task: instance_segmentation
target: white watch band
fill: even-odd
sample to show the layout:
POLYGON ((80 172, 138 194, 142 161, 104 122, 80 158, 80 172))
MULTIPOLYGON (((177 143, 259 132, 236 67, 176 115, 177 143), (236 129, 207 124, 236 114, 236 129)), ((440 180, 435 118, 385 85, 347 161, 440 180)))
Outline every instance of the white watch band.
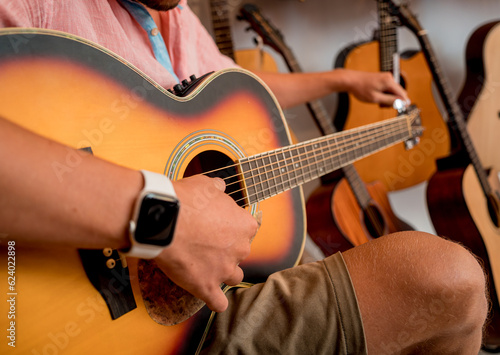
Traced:
POLYGON ((164 175, 144 170, 140 170, 143 176, 144 182, 144 186, 136 201, 132 218, 129 224, 129 232, 131 243, 131 248, 124 253, 129 256, 145 259, 151 259, 156 257, 163 251, 165 247, 139 243, 135 240, 134 235, 136 228, 136 222, 138 218, 143 197, 150 193, 159 193, 177 198, 171 181, 164 175))

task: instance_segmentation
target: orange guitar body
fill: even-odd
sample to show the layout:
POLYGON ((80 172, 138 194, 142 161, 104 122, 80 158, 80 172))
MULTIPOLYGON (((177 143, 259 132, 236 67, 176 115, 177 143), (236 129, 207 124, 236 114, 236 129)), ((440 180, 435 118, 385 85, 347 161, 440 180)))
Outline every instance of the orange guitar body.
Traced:
MULTIPOLYGON (((282 114, 273 96, 257 78, 242 70, 228 70, 209 75, 183 97, 170 94, 127 63, 102 48, 73 36, 54 31, 13 30, 0 30, 0 116, 39 134, 75 148, 89 148, 95 156, 135 169, 144 169, 164 174, 173 179, 180 179, 187 174, 189 164, 208 152, 233 161, 246 156, 281 147, 290 143, 290 136, 282 114)), ((189 320, 175 326, 162 326, 151 319, 141 298, 136 260, 128 259, 129 276, 113 280, 113 287, 120 288, 123 280, 129 277, 137 307, 113 321, 103 300, 88 279, 76 250, 32 249, 15 243, 15 285, 12 291, 13 303, 2 302, 0 324, 5 333, 13 321, 15 350, 4 337, 0 345, 0 354, 13 350, 25 354, 166 354, 195 353, 210 314, 205 308, 189 320), (14 318, 7 319, 9 309, 14 311, 14 318)), ((294 266, 300 258, 304 244, 305 228, 302 190, 297 188, 246 208, 253 213, 262 212, 262 225, 252 245, 252 254, 242 265, 248 282, 263 280, 272 272, 294 266)), ((78 163, 78 155, 68 154, 66 161, 53 162, 54 178, 64 182, 65 175, 78 163)), ((0 262, 7 271, 7 242, 17 242, 14 238, 0 234, 0 262)), ((2 270, 2 280, 7 284, 7 272, 2 270)))
MULTIPOLYGON (((436 170, 435 159, 449 155, 450 143, 448 129, 436 105, 432 92, 432 76, 426 64, 425 58, 420 51, 409 58, 400 60, 400 68, 403 84, 411 100, 421 111, 422 126, 426 127, 419 144, 411 150, 406 150, 402 144, 390 148, 380 152, 366 159, 362 159, 354 164, 363 181, 369 182, 378 180, 384 184, 388 191, 403 189, 426 181, 436 170)), ((376 104, 366 103, 360 101, 351 94, 341 94, 339 98, 339 109, 334 120, 336 126, 342 129, 347 129, 378 121, 394 115, 396 111, 392 108, 383 108, 376 104)), ((348 52, 341 66, 347 69, 375 72, 380 72, 379 47, 379 41, 372 41, 355 47, 348 52)))
POLYGON ((385 185, 378 181, 365 185, 372 202, 364 212, 360 206, 353 191, 345 178, 335 183, 319 186, 309 197, 306 204, 308 233, 325 255, 330 255, 338 251, 343 251, 367 242, 379 236, 372 226, 370 220, 378 221, 382 231, 381 235, 412 229, 413 228, 401 220, 394 214, 387 196, 385 185))

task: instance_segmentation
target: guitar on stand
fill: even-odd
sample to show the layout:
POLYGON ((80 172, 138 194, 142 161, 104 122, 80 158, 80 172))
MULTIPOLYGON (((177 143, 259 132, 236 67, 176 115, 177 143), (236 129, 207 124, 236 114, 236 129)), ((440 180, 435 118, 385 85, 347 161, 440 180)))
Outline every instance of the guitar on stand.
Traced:
MULTIPOLYGON (((415 150, 407 151, 401 146, 396 146, 354 164, 357 170, 364 181, 382 181, 389 191, 407 188, 426 181, 436 170, 435 159, 449 155, 449 132, 436 104, 432 91, 432 76, 421 52, 414 52, 404 58, 400 58, 398 51, 397 30, 397 19, 389 13, 387 0, 377 0, 377 10, 379 22, 379 28, 375 40, 363 43, 358 43, 345 48, 337 57, 334 67, 373 72, 391 72, 394 77, 407 91, 412 103, 421 109, 422 124, 426 129, 419 145, 415 150)), ((354 127, 381 120, 394 114, 395 110, 389 107, 382 107, 375 104, 362 102, 349 93, 340 93, 338 103, 338 108, 334 118, 334 125, 340 130, 354 127)))
POLYGON ((497 144, 500 127, 500 121, 499 117, 500 111, 500 71, 498 65, 500 61, 500 21, 496 20, 482 25, 473 32, 468 41, 466 48, 466 63, 467 73, 465 83, 457 100, 467 121, 467 129, 484 166, 500 169, 500 157, 499 150, 494 148, 497 144))
POLYGON ((407 27, 416 35, 433 74, 437 89, 448 114, 448 122, 451 131, 459 142, 459 149, 451 156, 437 161, 438 170, 430 179, 427 188, 427 200, 431 219, 437 233, 460 242, 481 258, 488 278, 488 284, 491 301, 490 320, 484 340, 484 347, 493 351, 500 351, 500 308, 497 290, 500 285, 500 185, 497 170, 487 171, 483 166, 468 132, 466 124, 459 106, 452 98, 451 91, 439 65, 426 32, 416 18, 406 6, 399 6, 391 2, 390 11, 407 27))
POLYGON ((210 8, 214 35, 214 39, 221 53, 231 58, 239 65, 248 70, 267 71, 278 72, 278 67, 271 55, 265 51, 259 46, 255 48, 234 50, 234 47, 231 33, 230 16, 230 9, 228 4, 228 0, 210 0, 210 8))
MULTIPOLYGON (((368 185, 364 183, 352 164, 341 168, 344 178, 321 186, 314 191, 309 198, 306 205, 308 232, 311 238, 326 255, 330 255, 338 251, 343 251, 389 233, 413 229, 407 223, 401 220, 394 214, 387 196, 387 190, 382 182, 373 182, 368 185)), ((244 4, 240 10, 240 19, 246 20, 254 31, 262 38, 263 42, 281 54, 290 71, 298 73, 302 70, 289 46, 285 42, 283 36, 261 13, 259 9, 253 4, 244 4)), ((328 116, 321 100, 314 100, 306 104, 308 109, 320 131, 324 135, 335 133, 336 129, 328 116)))

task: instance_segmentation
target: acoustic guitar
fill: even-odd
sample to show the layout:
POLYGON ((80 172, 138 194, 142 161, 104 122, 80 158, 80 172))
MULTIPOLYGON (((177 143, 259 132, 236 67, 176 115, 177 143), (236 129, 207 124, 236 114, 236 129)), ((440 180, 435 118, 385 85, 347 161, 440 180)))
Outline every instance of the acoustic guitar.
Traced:
MULTIPOLYGON (((412 102, 421 109, 422 124, 426 128, 419 145, 416 149, 408 151, 402 146, 396 146, 354 164, 363 181, 369 182, 376 181, 381 181, 389 191, 404 189, 426 181, 436 170, 435 159, 449 155, 450 143, 449 132, 436 104, 432 91, 432 77, 422 52, 407 52, 405 57, 400 58, 398 51, 397 26, 395 17, 388 12, 388 0, 377 0, 377 10, 379 22, 378 38, 369 42, 353 44, 340 52, 335 61, 335 67, 372 72, 389 72, 405 87, 412 102)), ((334 123, 338 130, 351 128, 383 119, 394 115, 395 109, 388 107, 382 107, 376 104, 362 102, 349 93, 340 93, 337 110, 334 116, 334 123)))
MULTIPOLYGON (((122 58, 87 40, 65 33, 47 29, 0 29, 0 116, 43 136, 126 167, 162 173, 174 180, 201 173, 226 179, 227 192, 242 207, 254 214, 262 213, 262 225, 253 242, 250 257, 241 265, 245 273, 244 288, 250 283, 265 280, 270 273, 296 265, 303 250, 305 233, 304 203, 301 185, 377 151, 420 135, 423 129, 419 124, 419 111, 412 110, 385 121, 291 145, 289 131, 275 97, 256 76, 242 69, 230 69, 191 78, 169 90, 164 89, 122 58)), ((5 295, 9 301, 0 303, 1 325, 9 333, 0 346, 1 353, 7 353, 15 346, 17 352, 35 354, 63 353, 191 354, 197 351, 210 324, 211 314, 201 302, 175 285, 150 261, 123 258, 116 250, 35 249, 24 246, 2 233, 0 253, 3 280, 11 282, 5 295)), ((70 157, 65 161, 53 162, 54 179, 62 177, 76 162, 70 157)))
POLYGON ((457 100, 467 121, 467 129, 484 166, 500 170, 500 155, 496 147, 500 130, 500 66, 500 21, 494 21, 482 25, 474 31, 467 42, 466 51, 466 65, 467 73, 465 82, 457 100))
MULTIPOLYGON (((327 256, 339 251, 343 251, 389 233, 404 230, 414 229, 403 221, 397 218, 390 205, 385 187, 381 182, 373 182, 368 185, 364 183, 353 165, 348 165, 340 169, 345 178, 324 184, 313 191, 307 201, 306 208, 308 232, 310 237, 327 256)), ((264 17, 259 9, 254 4, 245 4, 240 9, 240 18, 246 20, 254 31, 258 33, 265 43, 281 54, 287 66, 291 72, 303 72, 290 47, 286 44, 283 36, 269 20, 264 17)), ((335 133, 336 129, 331 121, 321 100, 314 100, 306 104, 309 111, 321 133, 325 135, 335 133)))
POLYGON ((235 51, 231 33, 230 14, 230 8, 227 0, 210 0, 210 8, 214 35, 214 39, 221 53, 231 58, 239 65, 247 70, 256 71, 263 71, 278 72, 278 67, 272 56, 261 48, 239 49, 235 51))
POLYGON ((500 192, 497 171, 488 172, 483 166, 468 132, 465 120, 457 103, 452 97, 449 85, 441 70, 426 32, 406 6, 400 6, 393 4, 391 10, 417 37, 432 71, 437 88, 447 112, 450 128, 460 143, 461 149, 454 154, 459 158, 449 157, 438 161, 438 171, 430 178, 427 188, 427 202, 431 219, 437 233, 459 242, 466 246, 481 259, 488 278, 488 284, 491 301, 490 320, 484 341, 486 346, 500 346, 500 308, 497 291, 500 284, 500 192), (450 162, 458 160, 466 160, 459 167, 450 162))

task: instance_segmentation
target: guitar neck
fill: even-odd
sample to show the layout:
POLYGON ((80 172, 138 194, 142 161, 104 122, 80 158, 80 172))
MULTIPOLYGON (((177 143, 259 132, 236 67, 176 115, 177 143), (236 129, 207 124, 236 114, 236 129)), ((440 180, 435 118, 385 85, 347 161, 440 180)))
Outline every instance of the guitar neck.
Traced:
MULTIPOLYGON (((397 31, 396 26, 390 13, 386 0, 377 0, 377 6, 379 21, 379 41, 380 49, 379 53, 380 57, 380 71, 395 73, 398 68, 398 61, 394 59, 398 54, 397 31)), ((398 77, 400 75, 394 75, 398 77)))
POLYGON ((412 123, 417 116, 412 113, 369 125, 329 135, 271 151, 244 158, 239 160, 239 167, 247 195, 248 204, 256 203, 275 195, 301 185, 335 170, 351 164, 355 161, 400 142, 404 141, 413 136, 412 123))
POLYGON ((421 45, 434 79, 438 91, 447 112, 449 125, 458 131, 460 139, 465 147, 468 156, 477 173, 481 186, 486 196, 490 195, 492 191, 486 172, 481 163, 472 141, 468 133, 466 124, 461 111, 457 103, 452 98, 451 91, 448 83, 441 70, 425 30, 420 30, 417 35, 419 42, 421 45))
POLYGON ((227 56, 234 60, 235 58, 229 18, 229 13, 227 0, 210 0, 210 4, 213 27, 214 35, 217 46, 222 53, 227 56))

